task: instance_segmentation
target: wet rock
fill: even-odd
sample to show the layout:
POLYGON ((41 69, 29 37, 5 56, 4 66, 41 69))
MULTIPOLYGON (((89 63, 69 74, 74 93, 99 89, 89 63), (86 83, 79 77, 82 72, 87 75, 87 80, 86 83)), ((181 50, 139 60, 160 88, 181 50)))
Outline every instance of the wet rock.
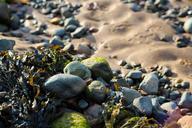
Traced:
POLYGON ((180 101, 179 101, 178 105, 183 108, 187 108, 191 109, 192 107, 192 96, 190 92, 184 92, 181 97, 180 101))
POLYGON ((78 28, 71 34, 73 38, 81 38, 82 37, 87 33, 88 29, 84 27, 80 27, 78 28))
POLYGON ((108 63, 104 58, 100 57, 93 57, 86 59, 81 62, 90 69, 92 73, 92 76, 98 78, 96 77, 100 77, 102 78, 106 81, 110 81, 111 80, 113 76, 112 71, 108 63))
POLYGON ((123 86, 121 92, 123 93, 123 97, 126 103, 127 104, 131 104, 135 98, 137 98, 141 96, 141 95, 137 90, 124 87, 123 86))
POLYGON ((15 41, 13 40, 4 39, 0 39, 0 51, 9 50, 13 50, 13 48, 15 45, 15 41))
POLYGON ((102 106, 98 105, 99 104, 95 104, 91 106, 84 112, 84 113, 88 120, 88 121, 91 125, 92 126, 96 126, 101 123, 103 122, 103 118, 102 114, 103 110, 102 106))
POLYGON ((192 33, 192 18, 189 18, 189 19, 185 21, 184 25, 183 29, 184 27, 185 32, 192 33))
POLYGON ((142 97, 135 98, 133 102, 133 105, 143 114, 148 115, 148 116, 152 114, 152 103, 150 98, 146 96, 140 96, 142 97))
POLYGON ((89 97, 94 100, 98 102, 103 102, 105 99, 107 95, 107 89, 103 83, 99 81, 93 81, 92 83, 88 85, 86 92, 87 97, 89 97))
POLYGON ((163 103, 161 106, 162 109, 167 111, 168 112, 174 111, 177 107, 177 104, 175 102, 171 101, 169 102, 163 103))
POLYGON ((55 120, 52 124, 52 128, 90 128, 89 124, 87 120, 82 114, 74 112, 68 112, 66 113, 65 113, 59 118, 55 120))
POLYGON ((141 79, 142 77, 142 72, 138 70, 134 71, 130 71, 126 77, 134 79, 141 79))
POLYGON ((67 65, 66 66, 64 69, 64 73, 66 74, 70 74, 78 76, 82 78, 83 79, 90 79, 91 77, 91 72, 86 66, 81 63, 77 61, 72 61, 74 62, 71 62, 67 65))
POLYGON ((44 87, 49 91, 54 93, 58 96, 64 99, 72 98, 72 97, 76 96, 82 92, 85 88, 86 84, 85 81, 80 78, 80 77, 72 75, 66 74, 57 74, 51 77, 45 82, 44 87))
POLYGON ((139 87, 141 89, 148 94, 157 94, 158 92, 159 84, 159 80, 157 76, 153 73, 149 73, 151 74, 147 74, 144 79, 141 83, 139 87))

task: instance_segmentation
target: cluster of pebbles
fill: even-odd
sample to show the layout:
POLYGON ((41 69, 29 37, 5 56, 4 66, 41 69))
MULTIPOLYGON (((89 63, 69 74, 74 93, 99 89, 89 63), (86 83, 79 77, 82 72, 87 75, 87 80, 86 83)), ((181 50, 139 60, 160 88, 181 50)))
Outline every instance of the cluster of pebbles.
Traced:
POLYGON ((190 5, 185 7, 176 6, 176 7, 172 5, 171 4, 168 0, 143 0, 139 1, 135 0, 120 0, 123 2, 129 5, 131 10, 132 10, 135 12, 141 11, 144 10, 150 13, 154 13, 159 17, 164 20, 170 21, 171 22, 171 26, 175 29, 176 33, 176 36, 174 37, 163 37, 160 40, 167 42, 174 41, 176 42, 176 46, 179 48, 190 46, 191 46, 191 41, 192 41, 190 37, 185 34, 187 33, 191 33, 192 31, 192 17, 191 19, 192 13, 192 8, 190 5), (186 19, 184 22, 183 19, 186 19))

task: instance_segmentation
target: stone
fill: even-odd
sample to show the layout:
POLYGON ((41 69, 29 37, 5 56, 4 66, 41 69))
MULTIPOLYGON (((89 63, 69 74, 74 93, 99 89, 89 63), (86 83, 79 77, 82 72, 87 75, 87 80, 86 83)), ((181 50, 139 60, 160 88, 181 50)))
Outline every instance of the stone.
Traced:
POLYGON ((57 119, 51 124, 52 128, 91 128, 87 120, 82 114, 75 112, 66 112, 68 113, 64 113, 61 117, 57 119))
POLYGON ((65 25, 64 23, 65 27, 66 27, 70 25, 73 25, 78 27, 79 25, 79 21, 74 18, 75 17, 69 17, 71 18, 67 18, 65 21, 65 25))
POLYGON ((57 25, 58 25, 61 19, 62 18, 56 17, 54 19, 53 17, 50 21, 50 23, 57 25))
POLYGON ((138 70, 134 70, 136 71, 130 71, 126 77, 134 79, 141 79, 142 77, 142 72, 138 70))
POLYGON ((77 48, 77 52, 80 54, 91 55, 92 53, 92 51, 87 45, 79 44, 77 48))
POLYGON ((190 87, 190 83, 188 82, 182 82, 181 84, 181 88, 185 89, 189 89, 190 87))
POLYGON ((153 107, 152 117, 158 121, 159 123, 163 124, 168 117, 168 114, 165 112, 161 110, 154 108, 153 107))
POLYGON ((101 123, 103 122, 103 115, 102 117, 103 107, 101 105, 95 104, 91 106, 86 110, 85 111, 84 113, 88 120, 88 121, 91 125, 92 126, 96 126, 101 123))
POLYGON ((140 82, 139 88, 148 94, 157 94, 158 93, 159 85, 159 80, 157 76, 153 73, 149 73, 151 74, 147 74, 141 83, 140 82))
POLYGON ((51 8, 43 8, 41 11, 41 13, 46 15, 51 13, 51 8))
POLYGON ((82 79, 80 77, 68 74, 57 74, 51 77, 46 81, 44 85, 45 89, 46 89, 50 92, 55 93, 55 94, 63 99, 66 99, 74 97, 78 95, 83 91, 84 91, 84 90, 86 86, 86 82, 82 79))
POLYGON ((141 10, 141 6, 135 3, 130 3, 129 6, 132 11, 137 12, 141 10))
POLYGON ((4 39, 0 39, 0 51, 9 50, 13 50, 13 48, 15 45, 15 41, 13 40, 4 39))
POLYGON ((61 29, 57 29, 53 32, 53 36, 57 36, 61 37, 61 38, 65 36, 66 34, 65 30, 62 28, 61 29))
POLYGON ((171 112, 177 109, 177 105, 174 101, 170 101, 170 102, 163 103, 161 106, 162 109, 168 112, 171 112))
POLYGON ((179 107, 183 108, 187 108, 191 109, 192 107, 192 96, 190 92, 184 92, 182 95, 180 100, 178 104, 179 106, 179 107))
POLYGON ((69 32, 74 32, 77 28, 77 26, 73 25, 70 25, 66 26, 65 30, 69 32))
POLYGON ((88 102, 82 99, 78 102, 79 107, 82 109, 86 109, 87 108, 89 104, 87 103, 88 102))
POLYGON ((132 104, 133 100, 136 98, 140 97, 141 95, 137 90, 125 87, 122 87, 121 91, 123 94, 123 99, 124 99, 126 104, 132 104))
POLYGON ((152 107, 153 109, 152 105, 151 98, 150 98, 146 96, 140 96, 142 97, 135 98, 133 102, 133 106, 137 108, 141 113, 147 115, 148 116, 152 114, 152 107))
POLYGON ((81 62, 90 69, 92 73, 92 77, 96 77, 94 78, 100 77, 104 79, 104 80, 108 82, 109 81, 111 80, 113 76, 112 71, 108 63, 105 58, 99 57, 93 57, 86 59, 81 62))
POLYGON ((90 82, 92 83, 88 85, 86 92, 86 96, 98 102, 102 102, 106 99, 107 93, 107 89, 103 83, 99 81, 92 81, 94 82, 90 82))
POLYGON ((64 69, 64 73, 66 74, 70 74, 78 76, 82 78, 83 79, 90 79, 91 77, 91 71, 84 65, 78 61, 73 61, 69 63, 69 65, 68 63, 64 69))
POLYGON ((88 29, 84 27, 79 27, 71 34, 73 38, 81 38, 82 37, 87 33, 88 29))
POLYGON ((8 31, 8 26, 1 24, 0 25, 0 32, 4 32, 8 31))
POLYGON ((128 63, 124 60, 120 60, 118 63, 119 66, 124 66, 128 63))
POLYGON ((185 32, 192 33, 192 18, 190 18, 186 20, 184 24, 184 27, 183 27, 185 31, 185 32))
POLYGON ((172 73, 171 69, 167 67, 163 67, 163 69, 162 74, 168 77, 172 76, 173 73, 172 73))
POLYGON ((9 9, 8 4, 4 3, 0 3, 0 11, 1 9, 0 14, 0 20, 1 18, 0 23, 8 25, 11 23, 11 16, 10 7, 9 9))
POLYGON ((174 91, 173 91, 169 94, 169 98, 172 100, 175 100, 180 97, 180 94, 178 90, 174 91))
POLYGON ((65 42, 64 42, 58 38, 56 37, 54 37, 48 42, 52 45, 58 45, 62 47, 64 47, 65 42))
POLYGON ((60 10, 60 13, 63 17, 68 18, 73 16, 72 11, 71 13, 70 8, 66 7, 62 7, 60 10))
POLYGON ((191 128, 192 124, 192 116, 187 115, 182 117, 178 120, 177 124, 178 123, 179 124, 181 128, 191 128))
POLYGON ((14 30, 18 29, 20 26, 20 18, 16 15, 12 15, 11 20, 11 22, 10 27, 14 30))

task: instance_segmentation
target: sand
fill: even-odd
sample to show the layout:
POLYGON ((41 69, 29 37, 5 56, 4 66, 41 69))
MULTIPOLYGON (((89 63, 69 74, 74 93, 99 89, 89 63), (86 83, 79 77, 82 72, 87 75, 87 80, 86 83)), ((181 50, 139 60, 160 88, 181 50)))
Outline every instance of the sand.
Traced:
MULTIPOLYGON (((134 12, 129 9, 128 5, 124 4, 119 0, 69 0, 69 2, 80 2, 83 6, 80 11, 80 14, 76 16, 80 21, 82 25, 98 28, 99 31, 96 33, 80 39, 72 40, 72 43, 76 45, 83 43, 90 44, 96 47, 97 49, 93 55, 94 56, 99 56, 106 57, 110 63, 111 67, 115 69, 121 69, 124 74, 129 71, 118 66, 118 61, 124 59, 130 62, 135 62, 140 63, 147 68, 156 64, 161 65, 169 66, 175 74, 174 76, 176 80, 180 78, 192 82, 192 47, 181 48, 177 48, 175 43, 173 41, 167 42, 160 41, 160 38, 164 36, 175 36, 175 30, 171 27, 171 23, 165 20, 162 20, 155 14, 148 13, 144 11, 138 12, 134 12), (90 2, 96 2, 98 6, 98 9, 94 11, 87 10, 86 5, 90 2), (115 55, 118 58, 114 58, 115 55)), ((33 44, 17 38, 9 37, 5 37, 16 40, 16 44, 15 49, 20 51, 24 51, 27 49, 41 45, 41 43, 33 44)), ((51 25, 46 17, 41 14, 36 10, 29 9, 32 13, 36 19, 44 23, 47 23, 49 27, 48 30, 50 34, 59 27, 55 25, 51 25)), ((189 4, 189 2, 185 1, 180 2, 172 1, 170 2, 175 6, 179 5, 181 6, 185 6, 189 4)), ((28 26, 30 29, 34 29, 29 23, 28 26)), ((5 36, 0 36, 3 38, 5 36)))

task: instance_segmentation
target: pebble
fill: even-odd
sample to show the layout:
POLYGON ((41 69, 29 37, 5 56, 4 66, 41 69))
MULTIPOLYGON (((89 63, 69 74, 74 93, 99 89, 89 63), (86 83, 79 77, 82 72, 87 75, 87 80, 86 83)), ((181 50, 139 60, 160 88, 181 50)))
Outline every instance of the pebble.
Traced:
POLYGON ((45 82, 44 87, 49 91, 54 93, 58 96, 64 99, 66 99, 74 97, 80 94, 85 88, 86 84, 84 80, 77 76, 66 74, 57 74, 51 77, 45 82))
POLYGON ((56 29, 53 34, 53 36, 58 36, 62 38, 66 35, 66 33, 64 29, 62 28, 60 29, 56 29))
POLYGON ((141 79, 142 77, 142 72, 138 70, 134 70, 136 71, 130 71, 126 77, 134 79, 141 79))
POLYGON ((52 45, 58 45, 62 47, 64 47, 65 42, 64 42, 58 38, 56 37, 54 37, 48 42, 52 45))
POLYGON ((86 45, 80 44, 77 46, 77 52, 80 54, 84 54, 88 56, 92 54, 92 50, 86 45))
POLYGON ((69 17, 71 18, 67 18, 65 21, 65 25, 64 23, 65 27, 66 27, 70 25, 73 25, 78 27, 79 25, 79 21, 74 18, 75 17, 69 17))
POLYGON ((142 97, 135 98, 133 102, 133 105, 143 114, 147 115, 148 116, 152 114, 152 105, 151 98, 150 98, 146 96, 140 96, 142 97))
POLYGON ((157 94, 158 93, 159 85, 159 80, 157 76, 153 73, 149 73, 151 74, 147 74, 141 83, 140 82, 139 88, 148 94, 157 94))
POLYGON ((4 39, 0 39, 0 51, 9 50, 13 50, 13 48, 15 45, 15 41, 13 40, 4 39))
POLYGON ((56 17, 54 19, 53 17, 50 21, 50 23, 57 25, 58 25, 61 19, 62 18, 56 17))
POLYGON ((170 102, 163 103, 161 106, 162 109, 168 111, 166 112, 171 112, 175 110, 176 110, 177 106, 177 105, 174 101, 170 101, 170 102))
POLYGON ((192 18, 190 18, 186 20, 184 24, 184 27, 183 27, 185 31, 185 32, 192 33, 192 18))
POLYGON ((60 10, 60 13, 63 17, 68 18, 73 16, 72 11, 71 13, 70 8, 66 7, 62 7, 60 10))
POLYGON ((69 65, 68 63, 64 69, 64 73, 66 74, 70 74, 78 76, 82 78, 83 79, 90 79, 91 77, 91 71, 84 65, 78 61, 73 61, 69 63, 69 65))
POLYGON ((103 83, 99 81, 92 81, 94 82, 90 82, 92 83, 88 85, 86 92, 86 96, 98 102, 102 102, 106 99, 107 93, 107 89, 103 83))
POLYGON ((178 104, 181 108, 187 108, 191 109, 192 107, 192 96, 190 92, 184 92, 182 95, 180 100, 178 104))
POLYGON ((73 38, 81 38, 82 37, 87 33, 88 29, 84 27, 79 27, 72 33, 71 34, 73 38))
POLYGON ((77 28, 77 26, 75 25, 70 25, 66 26, 65 30, 69 32, 74 32, 77 28))
POLYGON ((181 88, 185 89, 189 89, 190 87, 190 83, 188 82, 182 82, 181 84, 181 88))
POLYGON ((141 95, 137 90, 128 88, 126 87, 122 87, 121 92, 123 93, 123 97, 127 105, 128 104, 132 104, 134 99, 140 97, 141 95))
POLYGON ((82 109, 86 109, 88 106, 89 105, 88 102, 82 99, 78 102, 79 107, 82 109))

